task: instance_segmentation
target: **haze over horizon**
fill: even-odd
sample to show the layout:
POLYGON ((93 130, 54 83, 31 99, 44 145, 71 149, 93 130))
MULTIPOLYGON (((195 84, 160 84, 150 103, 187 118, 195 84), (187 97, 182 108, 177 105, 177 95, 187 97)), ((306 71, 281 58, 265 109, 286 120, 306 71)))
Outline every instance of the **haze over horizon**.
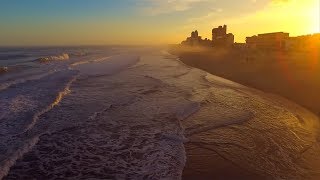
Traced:
POLYGON ((256 180, 313 180, 320 179, 320 4, 320 0, 0 0, 0 180, 33 179, 164 179, 175 180, 214 179, 233 180, 237 179, 256 180))
POLYGON ((249 0, 235 1, 227 0, 223 1, 213 0, 125 0, 121 1, 101 0, 91 1, 79 0, 61 1, 63 0, 47 1, 33 0, 27 1, 3 0, 0 7, 0 20, 1 24, 0 35, 0 46, 26 46, 49 45, 96 45, 119 44, 160 44, 177 43, 184 39, 191 31, 197 29, 204 38, 211 38, 211 28, 227 23, 229 32, 235 33, 235 42, 244 42, 246 36, 251 36, 260 33, 280 31, 289 32, 293 36, 315 33, 320 31, 319 23, 320 9, 319 0, 249 0))

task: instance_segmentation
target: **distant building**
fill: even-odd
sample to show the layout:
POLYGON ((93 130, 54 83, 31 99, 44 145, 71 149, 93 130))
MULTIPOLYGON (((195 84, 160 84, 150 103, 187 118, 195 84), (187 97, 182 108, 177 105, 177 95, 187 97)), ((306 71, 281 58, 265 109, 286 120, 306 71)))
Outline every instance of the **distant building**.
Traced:
POLYGON ((299 50, 303 51, 308 50, 320 50, 320 33, 316 34, 308 35, 306 35, 294 37, 290 37, 290 38, 286 40, 286 50, 299 50))
POLYGON ((273 50, 282 50, 286 48, 286 43, 289 38, 289 33, 280 32, 277 32, 273 33, 260 34, 257 36, 247 37, 246 40, 247 46, 250 48, 266 49, 273 50))
POLYGON ((235 42, 233 45, 234 48, 242 50, 247 49, 247 44, 245 43, 239 43, 235 42))
POLYGON ((227 33, 227 25, 217 27, 212 29, 212 40, 206 38, 202 39, 197 30, 194 31, 190 34, 192 35, 180 44, 189 46, 216 47, 232 47, 236 49, 244 50, 249 48, 250 49, 278 50, 289 50, 310 51, 314 51, 314 50, 318 52, 320 49, 320 33, 316 34, 308 35, 293 37, 289 37, 289 33, 281 32, 277 32, 260 34, 249 37, 246 38, 246 43, 234 43, 234 35, 231 33, 227 33))
POLYGON ((234 43, 234 35, 232 33, 228 33, 227 35, 227 27, 225 24, 224 26, 220 26, 217 28, 212 29, 212 42, 213 46, 220 46, 225 47, 232 46, 234 43))
POLYGON ((190 37, 189 37, 184 41, 181 43, 182 45, 195 46, 205 46, 209 47, 213 46, 218 47, 229 47, 233 46, 234 42, 234 36, 232 33, 228 33, 227 35, 227 27, 225 24, 224 26, 220 26, 217 28, 212 29, 212 40, 208 39, 207 38, 203 39, 199 35, 197 30, 192 32, 190 37))
POLYGON ((195 46, 210 46, 211 44, 211 40, 210 40, 206 38, 203 40, 201 36, 199 36, 199 34, 197 30, 192 32, 190 37, 189 37, 184 41, 181 43, 182 45, 195 46))

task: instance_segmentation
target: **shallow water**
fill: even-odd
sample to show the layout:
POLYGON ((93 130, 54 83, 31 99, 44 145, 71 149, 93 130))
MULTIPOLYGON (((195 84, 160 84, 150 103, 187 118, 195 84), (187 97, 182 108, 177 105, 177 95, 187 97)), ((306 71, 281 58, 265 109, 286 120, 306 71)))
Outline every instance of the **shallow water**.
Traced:
POLYGON ((283 99, 216 77, 200 70, 185 66, 176 57, 158 49, 119 47, 115 49, 95 49, 65 61, 54 61, 44 64, 32 62, 30 67, 1 76, 0 103, 0 178, 11 179, 91 178, 108 179, 180 179, 188 156, 183 144, 192 143, 213 148, 224 156, 238 165, 272 178, 298 178, 311 176, 315 177, 320 170, 308 160, 318 158, 313 155, 319 153, 318 121, 316 116, 304 109, 283 99))

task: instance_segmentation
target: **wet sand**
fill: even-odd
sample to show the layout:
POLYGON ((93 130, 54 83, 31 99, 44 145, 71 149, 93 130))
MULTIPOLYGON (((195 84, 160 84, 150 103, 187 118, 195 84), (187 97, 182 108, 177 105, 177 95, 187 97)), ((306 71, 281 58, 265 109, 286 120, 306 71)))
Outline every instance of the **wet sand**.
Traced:
POLYGON ((261 90, 268 93, 276 94, 295 102, 300 105, 310 110, 320 116, 320 60, 319 51, 301 52, 275 52, 253 51, 216 49, 189 49, 177 47, 173 47, 170 52, 179 56, 181 61, 188 65, 204 70, 210 73, 239 83, 251 87, 261 90))
MULTIPOLYGON (((318 52, 303 53, 283 52, 247 52, 239 50, 186 49, 176 48, 172 48, 171 53, 178 55, 181 61, 187 65, 201 69, 221 77, 237 82, 241 84, 284 97, 287 99, 305 107, 318 115, 320 111, 320 87, 320 64, 318 52)), ((244 123, 230 132, 238 128, 248 130, 242 131, 235 137, 227 133, 231 127, 215 129, 211 131, 194 135, 189 142, 185 144, 187 159, 183 174, 183 179, 232 179, 274 179, 274 171, 269 167, 262 168, 263 161, 259 163, 259 159, 263 156, 273 156, 273 153, 277 151, 275 146, 272 145, 274 140, 281 139, 287 136, 290 140, 295 138, 283 131, 277 130, 280 124, 273 127, 268 123, 261 127, 252 120, 250 124, 244 123), (255 142, 261 150, 261 152, 239 151, 224 145, 218 145, 193 142, 193 139, 201 139, 204 137, 208 142, 220 139, 235 139, 239 141, 242 139, 255 142), (239 161, 231 155, 221 149, 228 149, 227 151, 243 156, 243 160, 239 161), (255 166, 247 162, 251 158, 256 159, 255 166), (259 154, 269 148, 273 149, 265 155, 259 154), (265 132, 263 129, 270 126, 272 128, 265 132), (253 126, 249 128, 243 128, 243 126, 253 126)), ((291 177, 299 178, 299 175, 294 173, 290 168, 287 167, 281 170, 280 177, 285 179, 291 177)), ((309 167, 320 167, 319 160, 309 161, 303 161, 298 160, 292 167, 307 163, 309 167)), ((319 151, 312 148, 319 146, 319 139, 315 146, 300 155, 292 152, 295 156, 299 156, 303 159, 319 151)), ((270 161, 271 164, 284 163, 292 160, 285 160, 280 157, 270 161)), ((306 173, 304 177, 308 176, 308 179, 317 179, 320 174, 318 173, 306 173)), ((287 130, 295 130, 291 126, 284 125, 287 130)), ((273 115, 269 114, 270 120, 265 120, 271 123, 273 115)), ((194 117, 195 121, 199 121, 198 117, 194 117)), ((244 143, 242 147, 247 147, 244 143)))
POLYGON ((200 179, 204 180, 215 179, 235 179, 239 180, 241 179, 246 180, 267 179, 271 177, 259 175, 247 169, 240 167, 226 159, 216 152, 212 147, 208 146, 202 146, 196 145, 192 143, 185 144, 186 151, 188 155, 186 165, 184 169, 183 177, 182 178, 186 180, 200 179))

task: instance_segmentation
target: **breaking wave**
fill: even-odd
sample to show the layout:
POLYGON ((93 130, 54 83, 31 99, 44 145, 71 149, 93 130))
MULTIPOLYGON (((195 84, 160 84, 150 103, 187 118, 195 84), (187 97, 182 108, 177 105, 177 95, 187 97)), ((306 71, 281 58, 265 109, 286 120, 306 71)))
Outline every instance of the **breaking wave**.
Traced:
POLYGON ((73 69, 80 71, 81 74, 89 75, 89 76, 110 75, 116 73, 129 67, 135 64, 140 60, 140 56, 126 55, 117 55, 119 56, 106 57, 94 60, 89 62, 87 61, 80 62, 72 65, 73 69))
POLYGON ((35 60, 41 63, 45 63, 53 61, 69 60, 70 56, 69 58, 69 54, 63 53, 63 54, 55 56, 42 57, 35 60))
POLYGON ((59 92, 55 100, 48 106, 44 109, 36 113, 33 118, 31 123, 27 126, 25 130, 22 134, 28 131, 33 128, 36 123, 39 119, 39 117, 49 111, 53 108, 58 105, 63 98, 65 96, 70 93, 70 88, 71 84, 75 81, 78 76, 76 75, 68 82, 66 86, 63 90, 64 91, 59 92))
MULTIPOLYGON (((7 175, 11 167, 15 165, 16 161, 21 158, 27 153, 38 143, 39 139, 39 135, 31 136, 33 137, 28 137, 29 135, 29 131, 31 131, 38 121, 41 116, 46 113, 50 111, 56 106, 60 103, 65 96, 70 93, 70 87, 75 80, 77 79, 78 75, 79 74, 75 74, 66 84, 63 90, 59 92, 58 93, 52 103, 51 102, 48 106, 34 114, 31 121, 21 133, 17 134, 14 135, 10 137, 8 136, 5 138, 1 139, 8 142, 12 141, 16 141, 14 144, 10 145, 6 145, 9 150, 8 153, 11 153, 5 155, 3 160, 0 161, 0 179, 1 179, 7 175), (22 143, 21 145, 19 144, 22 143)), ((19 106, 16 108, 20 108, 19 106)))
MULTIPOLYGON (((33 82, 29 82, 2 92, 1 101, 11 101, 17 112, 22 112, 27 107, 30 113, 14 117, 9 112, 7 117, 11 116, 10 123, 6 123, 0 136, 0 179, 7 175, 6 179, 43 179, 63 177, 77 179, 180 179, 186 163, 186 155, 185 143, 210 144, 217 145, 216 150, 239 165, 258 166, 252 170, 269 169, 270 174, 283 169, 291 156, 304 145, 300 131, 291 131, 286 134, 291 115, 280 116, 285 112, 280 108, 272 106, 261 100, 238 91, 242 86, 227 80, 184 66, 163 51, 164 57, 151 56, 123 55, 100 54, 67 63, 54 63, 43 66, 37 64, 46 74, 49 70, 65 68, 66 72, 58 71, 54 76, 33 82), (262 130, 274 129, 280 127, 281 132, 261 134, 262 130), (262 145, 256 150, 254 136, 258 136, 262 145), (73 93, 66 96, 70 91, 70 86, 76 80, 72 87, 73 93), (7 98, 13 94, 21 94, 22 96, 7 98), (19 120, 26 116, 26 120, 23 125, 19 120), (273 144, 278 146, 277 150, 270 148, 273 144), (267 150, 262 152, 260 147, 267 150), (283 140, 278 137, 284 135, 283 140), (38 101, 34 106, 34 110, 31 106, 38 101)), ((45 62, 57 60, 49 57, 45 62)))

